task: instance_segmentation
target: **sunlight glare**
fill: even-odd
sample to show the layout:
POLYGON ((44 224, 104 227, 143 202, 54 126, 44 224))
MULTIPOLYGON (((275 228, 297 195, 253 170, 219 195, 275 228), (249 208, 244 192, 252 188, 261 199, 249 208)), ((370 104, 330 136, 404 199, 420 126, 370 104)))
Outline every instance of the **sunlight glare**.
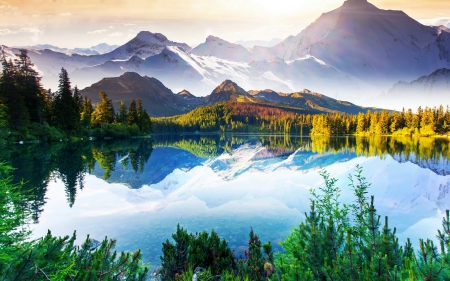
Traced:
POLYGON ((255 5, 259 6, 268 12, 278 15, 292 13, 294 13, 303 7, 305 7, 311 5, 312 1, 298 0, 252 0, 252 1, 255 5))

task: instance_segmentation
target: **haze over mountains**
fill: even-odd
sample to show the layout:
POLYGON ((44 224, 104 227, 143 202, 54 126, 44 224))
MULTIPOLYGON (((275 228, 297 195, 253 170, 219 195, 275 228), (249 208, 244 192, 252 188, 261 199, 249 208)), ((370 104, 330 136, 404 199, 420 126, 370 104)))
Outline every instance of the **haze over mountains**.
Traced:
POLYGON ((234 82, 230 80, 225 80, 219 85, 208 95, 204 97, 197 97, 185 90, 175 94, 157 79, 139 75, 133 72, 128 72, 118 77, 106 78, 82 90, 80 95, 88 97, 91 101, 95 103, 100 101, 99 92, 104 91, 113 102, 115 108, 118 108, 119 102, 123 101, 128 107, 132 99, 142 99, 144 107, 150 116, 157 117, 176 115, 186 113, 197 107, 209 105, 213 105, 220 102, 227 102, 248 103, 261 106, 281 109, 287 111, 309 114, 315 113, 336 112, 354 113, 365 112, 369 109, 346 102, 339 101, 305 89, 299 92, 289 94, 285 93, 277 93, 271 90, 257 91, 246 91, 234 82))
MULTIPOLYGON (((171 41, 162 34, 143 31, 130 41, 110 52, 98 55, 67 54, 48 49, 42 50, 30 49, 29 55, 42 75, 44 87, 55 89, 61 67, 67 69, 73 84, 83 88, 107 77, 114 77, 130 71, 156 78, 173 91, 178 92, 185 89, 196 96, 206 96, 222 81, 230 79, 246 90, 271 89, 277 92, 292 93, 306 88, 333 98, 348 100, 359 104, 392 108, 427 106, 450 104, 449 91, 436 92, 433 99, 400 98, 400 103, 396 91, 387 91, 400 81, 410 82, 443 68, 450 69, 450 29, 444 26, 426 26, 411 18, 402 11, 385 10, 379 9, 365 0, 346 0, 341 7, 323 14, 297 35, 288 37, 275 46, 269 47, 258 46, 248 49, 240 45, 210 35, 202 44, 192 49, 188 44, 171 41)), ((11 57, 18 49, 3 46, 6 56, 11 57)))

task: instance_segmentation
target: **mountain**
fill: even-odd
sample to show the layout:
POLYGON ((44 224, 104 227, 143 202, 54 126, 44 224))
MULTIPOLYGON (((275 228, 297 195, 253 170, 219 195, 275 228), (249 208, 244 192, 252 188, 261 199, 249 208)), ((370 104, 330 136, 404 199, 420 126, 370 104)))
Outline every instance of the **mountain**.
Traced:
MULTIPOLYGON (((348 102, 339 101, 318 93, 312 92, 308 90, 288 94, 284 93, 278 93, 271 90, 257 91, 246 91, 236 83, 230 80, 225 80, 213 90, 210 94, 205 97, 196 97, 186 90, 180 92, 175 94, 160 81, 158 79, 140 75, 133 72, 128 72, 117 77, 105 78, 80 91, 82 96, 87 96, 93 103, 100 102, 99 92, 104 91, 113 102, 117 110, 120 101, 123 101, 128 107, 131 100, 135 100, 142 99, 144 108, 146 109, 150 116, 156 117, 176 115, 186 113, 198 107, 209 105, 213 105, 220 102, 230 102, 251 104, 257 106, 261 106, 265 108, 274 108, 297 113, 319 113, 340 112, 351 113, 366 112, 369 108, 361 107, 348 102)), ((377 109, 370 108, 372 111, 377 109)))
POLYGON ((89 87, 85 88, 80 92, 82 96, 87 96, 94 103, 100 101, 99 92, 104 91, 113 102, 116 109, 118 108, 119 101, 123 101, 128 107, 132 99, 142 99, 143 105, 149 115, 154 117, 175 115, 187 112, 191 109, 189 103, 186 103, 181 96, 173 94, 171 90, 164 86, 159 80, 145 76, 143 77, 136 73, 128 72, 119 77, 109 78, 105 78, 89 87))
POLYGON ((349 102, 337 100, 323 95, 319 93, 308 91, 310 90, 305 89, 301 91, 288 94, 289 93, 278 93, 269 89, 261 91, 248 91, 252 96, 265 101, 300 108, 317 110, 323 112, 343 112, 352 114, 356 114, 360 112, 365 112, 369 109, 373 111, 379 109, 361 107, 349 102))
POLYGON ((237 44, 231 43, 217 37, 212 36, 208 36, 205 42, 192 49, 191 53, 195 55, 202 56, 212 56, 223 59, 234 61, 240 61, 249 62, 253 61, 252 53, 242 46, 237 44))
POLYGON ((446 17, 440 17, 442 18, 438 18, 430 19, 420 20, 421 23, 425 25, 434 26, 444 26, 448 28, 450 28, 450 18, 446 17))
MULTIPOLYGON (((88 56, 76 54, 67 54, 46 49, 42 50, 29 49, 29 54, 37 69, 43 77, 42 81, 45 88, 56 88, 58 84, 58 75, 62 66, 68 71, 73 85, 77 85, 81 88, 88 86, 106 77, 119 76, 126 72, 135 72, 145 76, 156 78, 175 92, 187 89, 199 96, 209 95, 214 88, 225 80, 232 80, 246 90, 257 89, 271 89, 277 92, 293 93, 301 89, 310 89, 339 100, 349 100, 358 104, 382 107, 403 107, 406 101, 400 100, 394 105, 391 99, 379 99, 380 93, 387 92, 397 81, 410 81, 443 68, 450 69, 450 29, 443 26, 426 26, 413 19, 401 11, 379 9, 365 0, 346 0, 341 7, 323 14, 315 21, 295 36, 290 36, 275 46, 270 47, 256 46, 250 50, 241 45, 232 43, 211 35, 201 44, 193 49, 186 44, 173 41, 161 34, 143 31, 127 43, 105 54, 88 56)), ((12 58, 18 49, 1 46, 8 58, 12 58)), ((439 101, 429 101, 438 105, 439 101)))
POLYGON ((234 101, 243 102, 255 102, 252 96, 234 82, 230 80, 226 80, 215 88, 211 94, 205 97, 205 104, 210 105, 217 104, 215 103, 222 102, 234 101))
POLYGON ((192 99, 199 98, 195 96, 190 93, 190 92, 186 90, 183 90, 180 92, 176 94, 185 99, 192 99))
POLYGON ((287 61, 295 60, 309 55, 319 59, 328 65, 371 84, 385 87, 394 83, 399 80, 409 80, 442 67, 450 66, 449 48, 449 30, 444 27, 436 27, 424 26, 401 11, 385 10, 379 9, 365 0, 346 0, 342 6, 330 12, 322 14, 319 18, 296 36, 291 36, 272 48, 255 47, 252 51, 256 59, 267 60, 279 57, 287 61))
MULTIPOLYGON (((81 88, 88 86, 105 77, 115 76, 120 75, 128 71, 134 71, 131 68, 136 65, 137 59, 142 59, 159 54, 168 46, 174 46, 182 48, 183 50, 190 51, 191 49, 187 44, 170 41, 163 35, 159 33, 153 33, 146 31, 141 31, 135 37, 123 45, 107 53, 99 55, 89 55, 69 54, 49 49, 42 49, 27 48, 29 56, 34 64, 36 69, 43 77, 42 82, 45 88, 51 88, 56 89, 58 84, 58 76, 62 68, 65 68, 69 73, 73 85, 77 85, 81 88), (129 67, 125 68, 121 67, 119 63, 126 63, 129 67), (79 73, 82 68, 84 73, 79 73)), ((1 45, 0 49, 6 52, 7 58, 14 58, 14 54, 19 53, 18 48, 13 48, 1 45)))
POLYGON ((279 38, 273 38, 269 40, 240 40, 233 43, 241 45, 249 49, 253 48, 256 46, 268 47, 272 47, 281 42, 283 40, 279 38))
POLYGON ((420 106, 435 106, 436 101, 443 105, 450 104, 450 69, 444 68, 435 71, 428 75, 421 76, 421 77, 408 83, 408 82, 401 81, 395 84, 392 88, 388 90, 387 94, 380 98, 389 99, 395 102, 404 101, 405 105, 414 109, 420 106))
POLYGON ((111 60, 127 60, 134 56, 144 59, 151 56, 159 54, 163 51, 162 50, 168 46, 176 46, 182 48, 187 51, 189 51, 192 49, 187 44, 171 41, 161 33, 154 33, 147 31, 141 31, 131 40, 125 44, 119 47, 113 51, 100 56, 104 61, 111 60))
POLYGON ((70 54, 89 55, 98 55, 110 52, 120 46, 118 45, 109 45, 105 43, 100 43, 99 45, 93 46, 89 48, 76 48, 72 49, 66 48, 61 48, 53 45, 47 44, 40 44, 26 47, 24 48, 29 48, 38 50, 42 50, 47 49, 57 52, 64 53, 70 55, 70 54))

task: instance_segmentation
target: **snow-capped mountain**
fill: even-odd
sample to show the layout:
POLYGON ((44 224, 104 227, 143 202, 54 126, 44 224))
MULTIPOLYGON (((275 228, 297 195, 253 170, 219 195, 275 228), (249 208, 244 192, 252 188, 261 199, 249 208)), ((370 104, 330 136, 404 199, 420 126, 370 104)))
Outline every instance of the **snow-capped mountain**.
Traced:
POLYGON ((420 20, 421 23, 425 25, 434 26, 444 26, 448 28, 450 28, 450 18, 446 17, 440 17, 442 18, 437 18, 420 20))
POLYGON ((220 38, 212 36, 208 36, 205 42, 192 49, 192 54, 200 56, 212 56, 226 60, 250 62, 253 61, 253 57, 252 53, 242 46, 238 44, 234 44, 220 38))
POLYGON ((297 59, 310 55, 343 72, 373 84, 391 85, 399 80, 410 80, 440 68, 450 66, 450 60, 448 54, 449 47, 448 40, 449 30, 444 27, 432 27, 423 25, 411 18, 401 11, 385 10, 379 9, 365 0, 346 0, 342 6, 335 10, 323 14, 313 23, 296 36, 291 36, 272 48, 255 47, 252 53, 259 59, 272 59, 278 57, 288 61, 297 59))
POLYGON ((40 44, 26 47, 24 48, 28 48, 40 50, 48 49, 53 51, 58 52, 64 53, 70 55, 70 54, 89 55, 98 55, 110 52, 120 46, 118 45, 111 45, 104 43, 100 43, 100 44, 93 46, 89 48, 75 48, 71 49, 67 48, 61 48, 53 45, 47 44, 40 44))
POLYGON ((395 84, 386 94, 381 97, 384 99, 390 99, 396 102, 404 101, 406 102, 405 106, 416 109, 419 106, 435 106, 437 101, 444 105, 449 102, 450 92, 450 69, 444 68, 443 69, 439 69, 428 75, 424 75, 417 79, 408 83, 408 82, 401 81, 395 84))
MULTIPOLYGON (((272 89, 278 92, 293 92, 307 88, 331 97, 369 106, 394 107, 388 100, 378 99, 380 93, 385 92, 399 81, 410 81, 441 68, 450 68, 450 30, 444 26, 426 26, 413 19, 401 11, 385 10, 379 9, 365 0, 346 0, 341 7, 324 14, 297 35, 289 37, 273 47, 256 46, 252 49, 212 36, 208 37, 205 42, 192 49, 187 44, 171 41, 162 34, 143 31, 127 43, 107 53, 89 56, 56 52, 48 49, 42 50, 30 49, 29 54, 43 78, 44 87, 55 89, 61 67, 68 71, 73 84, 83 88, 106 77, 118 76, 130 71, 156 78, 176 92, 186 89, 198 96, 206 96, 220 83, 227 79, 233 80, 246 90, 257 89, 272 89)), ((1 46, 8 56, 13 56, 17 49, 1 46)), ((435 103, 450 103, 450 100, 443 100, 435 103)))
POLYGON ((250 49, 255 47, 256 46, 268 47, 272 47, 281 42, 283 40, 279 38, 273 38, 269 40, 240 40, 233 43, 238 44, 250 49))

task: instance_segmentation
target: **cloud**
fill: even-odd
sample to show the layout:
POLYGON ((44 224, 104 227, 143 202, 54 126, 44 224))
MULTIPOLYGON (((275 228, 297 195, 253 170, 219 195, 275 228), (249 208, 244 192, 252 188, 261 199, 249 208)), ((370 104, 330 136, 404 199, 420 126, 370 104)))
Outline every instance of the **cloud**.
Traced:
POLYGON ((10 5, 2 1, 0 1, 0 15, 19 15, 20 13, 19 8, 15 6, 10 5))
POLYGON ((0 29, 0 36, 5 35, 11 34, 14 32, 9 29, 0 29))
POLYGON ((120 32, 117 32, 113 33, 107 36, 112 37, 118 37, 122 36, 122 33, 120 32))
POLYGON ((69 13, 61 13, 57 15, 61 16, 70 16, 73 14, 69 13))
POLYGON ((134 26, 137 24, 129 23, 122 23, 122 25, 127 26, 134 26))
POLYGON ((87 32, 87 34, 99 34, 109 31, 106 29, 99 29, 101 30, 96 30, 87 32))
POLYGON ((29 33, 33 34, 32 40, 35 41, 36 41, 38 36, 44 32, 35 27, 25 27, 17 30, 5 29, 0 29, 0 36, 13 34, 24 33, 29 33))

